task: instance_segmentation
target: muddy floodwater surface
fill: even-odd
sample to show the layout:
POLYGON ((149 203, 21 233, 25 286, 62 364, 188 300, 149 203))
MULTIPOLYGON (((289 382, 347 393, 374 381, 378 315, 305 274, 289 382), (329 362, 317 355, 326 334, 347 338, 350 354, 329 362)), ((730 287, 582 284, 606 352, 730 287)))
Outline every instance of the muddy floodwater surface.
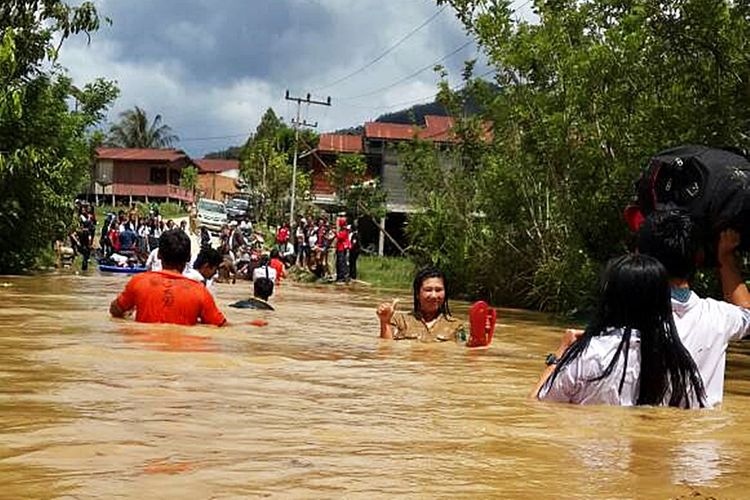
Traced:
MULTIPOLYGON (((729 355, 724 407, 711 411, 578 407, 529 401, 527 395, 544 366, 544 356, 556 347, 561 330, 541 314, 502 309, 493 347, 473 352, 454 344, 424 344, 378 340, 374 306, 390 297, 372 289, 284 284, 275 299, 276 313, 233 309, 226 305, 250 294, 250 284, 219 285, 217 302, 235 326, 226 328, 143 325, 108 317, 107 307, 129 277, 92 275, 84 276, 0 277, 0 497, 5 498, 499 498, 750 498, 750 344, 734 345, 729 355), (243 324, 257 317, 270 321, 264 328, 243 324)), ((452 303, 457 316, 465 317, 466 304, 452 303)), ((411 301, 404 293, 401 307, 411 301)))

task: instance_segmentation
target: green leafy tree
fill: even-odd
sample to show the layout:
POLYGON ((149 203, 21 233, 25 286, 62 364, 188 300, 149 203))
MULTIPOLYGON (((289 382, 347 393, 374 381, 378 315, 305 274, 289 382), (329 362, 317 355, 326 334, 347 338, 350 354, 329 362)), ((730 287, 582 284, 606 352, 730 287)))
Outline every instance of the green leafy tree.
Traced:
POLYGON ((328 180, 334 188, 338 203, 351 215, 356 219, 364 215, 371 217, 377 223, 385 213, 385 207, 386 195, 377 179, 369 179, 367 175, 367 165, 365 157, 359 154, 340 154, 332 165, 328 165, 327 174, 328 180))
POLYGON ((144 110, 137 106, 131 110, 127 110, 121 113, 119 122, 111 126, 107 140, 108 146, 126 148, 169 148, 178 138, 169 126, 162 123, 162 116, 158 113, 150 123, 144 110))
POLYGON ((180 186, 188 190, 195 195, 195 191, 197 187, 199 172, 195 166, 191 165, 182 169, 180 177, 180 186))
MULTIPOLYGON (((261 201, 258 208, 260 218, 276 224, 286 221, 285 213, 288 214, 292 181, 292 164, 294 152, 294 131, 278 118, 270 107, 264 115, 254 134, 246 143, 241 154, 241 176, 261 201)), ((309 174, 298 167, 295 188, 296 197, 299 201, 308 199, 311 182, 309 174)), ((306 140, 314 141, 314 136, 301 133, 301 145, 306 140)))
MULTIPOLYGON (((750 8, 747 3, 716 0, 618 0, 533 2, 538 21, 530 22, 517 18, 508 0, 438 0, 451 5, 469 33, 479 41, 494 68, 499 91, 492 92, 471 77, 470 70, 464 76, 482 111, 481 118, 493 124, 491 141, 483 151, 481 142, 470 140, 459 158, 472 160, 445 175, 444 182, 436 176, 430 151, 417 155, 406 175, 417 181, 415 192, 424 210, 409 221, 413 248, 451 268, 477 266, 461 285, 466 293, 480 291, 505 303, 568 312, 587 305, 600 266, 608 258, 626 250, 627 233, 620 214, 632 193, 632 184, 645 160, 657 151, 682 143, 747 147, 749 142, 750 50, 750 8), (470 235, 470 253, 466 257, 458 235, 460 231, 470 235), (460 184, 464 198, 453 197, 453 184, 460 184), (463 204, 460 211, 452 210, 456 203, 463 204)), ((441 99, 449 105, 460 97, 442 85, 441 99)))
POLYGON ((75 87, 57 62, 57 56, 65 40, 71 35, 90 32, 99 28, 99 19, 92 2, 83 2, 74 8, 61 1, 8 0, 0 5, 0 231, 6 237, 0 238, 0 273, 17 272, 34 266, 37 259, 51 245, 55 238, 64 238, 73 221, 73 200, 86 184, 97 138, 88 132, 102 117, 107 107, 116 98, 118 91, 113 83, 101 80, 87 84, 81 89, 75 87), (69 100, 77 103, 73 111, 68 107, 69 100))

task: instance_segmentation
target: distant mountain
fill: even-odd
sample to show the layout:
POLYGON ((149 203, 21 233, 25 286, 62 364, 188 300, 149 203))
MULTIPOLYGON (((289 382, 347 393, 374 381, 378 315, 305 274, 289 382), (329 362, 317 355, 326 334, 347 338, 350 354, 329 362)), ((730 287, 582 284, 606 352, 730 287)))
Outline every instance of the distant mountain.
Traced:
POLYGON ((204 158, 211 159, 239 159, 242 150, 242 146, 231 146, 224 150, 209 153, 203 156, 204 158))
MULTIPOLYGON (((385 114, 378 117, 375 121, 387 123, 414 124, 424 126, 425 122, 424 117, 427 115, 444 116, 448 116, 448 112, 443 105, 436 101, 428 103, 415 105, 407 109, 385 114)), ((481 111, 480 107, 473 99, 469 99, 466 104, 463 111, 468 114, 475 114, 481 111)), ((493 85, 493 88, 498 88, 493 85)))
POLYGON ((364 134, 364 125, 358 125, 360 126, 351 127, 337 130, 333 132, 333 134, 350 135, 360 135, 364 134))

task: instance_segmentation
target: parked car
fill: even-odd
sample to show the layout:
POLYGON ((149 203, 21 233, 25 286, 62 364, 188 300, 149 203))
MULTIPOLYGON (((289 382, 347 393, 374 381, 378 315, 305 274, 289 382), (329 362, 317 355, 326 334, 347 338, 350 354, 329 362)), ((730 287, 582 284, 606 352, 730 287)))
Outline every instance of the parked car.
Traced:
POLYGON ((244 198, 231 198, 226 204, 227 215, 229 219, 239 221, 245 219, 249 219, 251 215, 250 212, 250 205, 248 200, 244 198))
POLYGON ((203 198, 198 200, 197 207, 198 214, 197 218, 199 227, 205 227, 212 231, 216 232, 220 231, 223 226, 228 223, 227 211, 223 202, 203 198))

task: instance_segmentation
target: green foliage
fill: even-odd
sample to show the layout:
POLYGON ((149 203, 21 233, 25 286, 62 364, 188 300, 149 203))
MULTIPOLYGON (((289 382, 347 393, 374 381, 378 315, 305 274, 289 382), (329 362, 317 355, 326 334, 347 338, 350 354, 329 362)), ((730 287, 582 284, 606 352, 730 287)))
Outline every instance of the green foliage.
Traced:
POLYGON ((86 132, 100 120, 106 108, 118 93, 114 83, 98 80, 77 90, 55 60, 63 42, 70 35, 97 29, 99 21, 92 3, 84 2, 74 8, 61 1, 48 0, 44 2, 11 0, 0 4, 0 138, 0 234, 6 235, 0 241, 0 273, 16 272, 33 267, 38 258, 55 238, 64 237, 73 220, 73 198, 87 182, 96 138, 86 132), (68 108, 69 100, 77 103, 73 111, 68 108))
POLYGON ((329 181, 334 188, 338 202, 345 208, 346 212, 356 219, 363 215, 371 216, 376 221, 385 215, 386 194, 377 179, 368 179, 367 172, 367 165, 365 157, 359 154, 340 154, 332 165, 328 165, 327 175, 329 181))
POLYGON ((146 112, 137 106, 131 110, 127 110, 121 113, 119 122, 111 126, 107 138, 107 145, 112 147, 131 148, 169 148, 178 138, 169 126, 162 123, 162 116, 157 114, 150 124, 146 112))
POLYGON ((180 186, 194 193, 197 186, 199 172, 196 166, 191 165, 191 166, 186 167, 181 171, 180 182, 180 186))
MULTIPOLYGON (((248 140, 241 154, 241 177, 260 198, 258 217, 272 224, 278 224, 284 221, 288 215, 292 182, 292 163, 294 152, 294 131, 288 127, 278 118, 273 110, 269 108, 262 118, 254 136, 248 140)), ((303 200, 308 197, 311 183, 309 174, 298 168, 295 189, 297 200, 303 200)))
POLYGON ((423 211, 410 220, 411 247, 419 259, 437 261, 458 278, 466 294, 484 294, 509 304, 566 312, 587 306, 601 263, 626 250, 627 233, 620 213, 632 194, 632 184, 645 160, 660 149, 683 143, 748 147, 750 115, 750 9, 745 3, 716 0, 605 0, 573 2, 534 2, 538 23, 517 20, 509 2, 494 0, 438 0, 451 5, 471 35, 477 39, 495 67, 500 92, 489 92, 487 87, 471 78, 471 64, 464 71, 468 89, 481 105, 484 119, 493 124, 491 141, 469 134, 457 108, 463 97, 442 86, 440 98, 458 119, 458 147, 453 162, 441 159, 446 153, 426 145, 415 145, 405 174, 423 211))

